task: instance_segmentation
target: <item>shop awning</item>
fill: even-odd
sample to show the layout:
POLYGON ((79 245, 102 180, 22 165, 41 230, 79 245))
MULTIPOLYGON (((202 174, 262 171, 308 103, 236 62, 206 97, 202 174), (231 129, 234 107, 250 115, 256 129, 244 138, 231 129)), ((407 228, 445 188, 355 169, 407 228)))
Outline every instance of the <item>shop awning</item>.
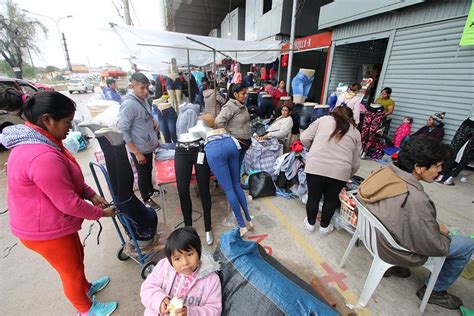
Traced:
POLYGON ((114 54, 123 54, 125 58, 129 58, 141 68, 157 71, 168 69, 171 58, 175 57, 180 67, 188 64, 188 49, 190 65, 201 66, 213 63, 214 59, 213 53, 211 49, 191 40, 194 39, 224 54, 216 54, 216 60, 222 60, 226 55, 243 64, 262 63, 269 63, 275 61, 279 54, 280 46, 280 41, 264 41, 262 42, 233 40, 171 32, 154 30, 113 24, 110 30, 113 34, 113 42, 114 54))

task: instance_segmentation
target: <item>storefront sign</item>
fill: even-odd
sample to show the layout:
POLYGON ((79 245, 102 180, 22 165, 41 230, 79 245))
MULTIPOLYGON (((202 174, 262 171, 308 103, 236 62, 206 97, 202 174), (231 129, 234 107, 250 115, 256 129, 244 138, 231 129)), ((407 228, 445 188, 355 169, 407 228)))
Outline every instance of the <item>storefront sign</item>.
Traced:
MULTIPOLYGON (((296 49, 299 51, 303 51, 317 48, 322 47, 327 47, 331 45, 332 37, 332 32, 326 32, 317 34, 301 38, 295 39, 294 45, 294 49, 296 49)), ((282 53, 287 53, 283 50, 289 49, 289 43, 287 43, 282 46, 282 53)))
POLYGON ((473 2, 470 9, 466 22, 464 30, 461 38, 460 45, 463 46, 470 45, 474 45, 474 2, 473 2))

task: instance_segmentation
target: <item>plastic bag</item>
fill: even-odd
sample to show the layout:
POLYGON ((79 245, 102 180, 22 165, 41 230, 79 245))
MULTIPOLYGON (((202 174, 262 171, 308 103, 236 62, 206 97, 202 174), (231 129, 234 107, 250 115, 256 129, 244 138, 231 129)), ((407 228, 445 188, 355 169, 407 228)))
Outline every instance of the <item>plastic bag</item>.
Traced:
POLYGON ((255 173, 249 176, 249 192, 253 199, 260 197, 273 196, 277 195, 276 194, 276 190, 270 174, 266 172, 262 171, 263 172, 255 173))
POLYGON ((69 132, 66 138, 66 139, 63 140, 63 144, 69 152, 74 153, 78 153, 80 149, 81 145, 79 141, 79 138, 82 137, 81 133, 79 132, 69 132))

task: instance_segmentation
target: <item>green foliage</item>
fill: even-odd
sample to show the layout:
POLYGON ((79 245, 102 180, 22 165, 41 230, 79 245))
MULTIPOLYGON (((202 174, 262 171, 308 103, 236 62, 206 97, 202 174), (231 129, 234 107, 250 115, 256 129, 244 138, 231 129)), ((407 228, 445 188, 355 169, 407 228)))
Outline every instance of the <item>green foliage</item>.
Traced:
POLYGON ((49 65, 51 66, 46 66, 46 72, 50 73, 53 72, 61 70, 57 67, 53 66, 49 65))
MULTIPOLYGON (((30 79, 34 78, 36 74, 36 69, 30 65, 26 63, 23 63, 22 71, 23 73, 23 77, 30 79)), ((15 78, 15 74, 13 71, 11 66, 4 60, 0 60, 0 73, 6 74, 9 77, 15 78)))
POLYGON ((4 7, 0 15, 0 53, 4 60, 12 67, 19 67, 22 71, 16 75, 21 78, 27 67, 24 64, 23 56, 29 51, 40 52, 35 42, 39 32, 43 32, 46 36, 47 32, 47 29, 43 24, 36 20, 31 19, 22 12, 18 5, 11 0, 6 0, 4 3, 4 7))

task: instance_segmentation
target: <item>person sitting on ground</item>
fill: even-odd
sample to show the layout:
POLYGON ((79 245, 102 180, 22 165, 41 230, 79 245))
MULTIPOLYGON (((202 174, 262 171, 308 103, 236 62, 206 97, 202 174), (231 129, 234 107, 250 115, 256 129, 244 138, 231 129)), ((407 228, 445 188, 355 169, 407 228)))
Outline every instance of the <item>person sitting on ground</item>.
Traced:
POLYGON ((410 135, 411 129, 411 125, 413 121, 414 120, 410 117, 405 117, 401 125, 399 126, 395 132, 393 139, 393 145, 396 147, 400 147, 404 139, 410 135))
POLYGON ((115 101, 119 103, 121 103, 121 97, 117 90, 116 85, 116 81, 113 79, 107 79, 106 82, 107 86, 108 87, 104 88, 103 93, 106 100, 110 100, 115 101))
MULTIPOLYGON (((458 309, 462 304, 461 299, 447 292, 469 261, 474 249, 474 240, 460 236, 451 236, 446 226, 437 222, 435 205, 424 191, 420 180, 430 183, 437 177, 442 168, 443 163, 449 159, 452 155, 450 146, 439 142, 431 137, 425 135, 419 137, 411 138, 407 143, 403 144, 396 162, 376 171, 361 184, 358 191, 358 196, 363 204, 379 219, 398 243, 409 251, 402 251, 392 248, 379 234, 377 238, 378 254, 382 260, 395 266, 386 271, 386 276, 393 275, 407 278, 410 274, 409 269, 401 267, 413 267, 423 265, 429 257, 447 256, 428 302, 450 309, 458 309)), ((425 284, 415 293, 421 300, 426 288, 425 284)))
POLYGON ((422 135, 428 135, 440 142, 443 140, 445 132, 444 131, 444 123, 442 122, 444 118, 446 113, 442 112, 443 113, 435 113, 428 118, 426 126, 422 127, 418 131, 411 135, 411 137, 422 135))
POLYGON ((284 104, 281 109, 281 115, 269 126, 264 135, 258 136, 255 138, 258 140, 264 140, 268 139, 272 137, 276 137, 280 142, 284 142, 289 135, 293 126, 293 121, 291 117, 291 109, 288 104, 284 104))
POLYGON ((390 98, 392 91, 392 89, 388 87, 384 87, 386 88, 382 89, 380 95, 373 103, 382 105, 384 108, 384 116, 386 117, 393 113, 393 112, 395 108, 395 102, 390 98))
POLYGON ((222 310, 221 286, 219 276, 215 273, 217 265, 209 260, 201 260, 201 241, 195 229, 188 226, 173 231, 168 238, 165 247, 166 258, 161 260, 142 284, 140 294, 142 303, 145 307, 144 316, 164 315, 172 312, 176 298, 181 300, 181 306, 174 310, 175 315, 220 315, 222 310))
POLYGON ((222 107, 225 103, 226 103, 224 98, 218 93, 214 87, 214 82, 210 82, 209 84, 209 88, 208 89, 203 91, 204 103, 204 113, 208 113, 214 116, 215 117, 219 114, 222 107))

